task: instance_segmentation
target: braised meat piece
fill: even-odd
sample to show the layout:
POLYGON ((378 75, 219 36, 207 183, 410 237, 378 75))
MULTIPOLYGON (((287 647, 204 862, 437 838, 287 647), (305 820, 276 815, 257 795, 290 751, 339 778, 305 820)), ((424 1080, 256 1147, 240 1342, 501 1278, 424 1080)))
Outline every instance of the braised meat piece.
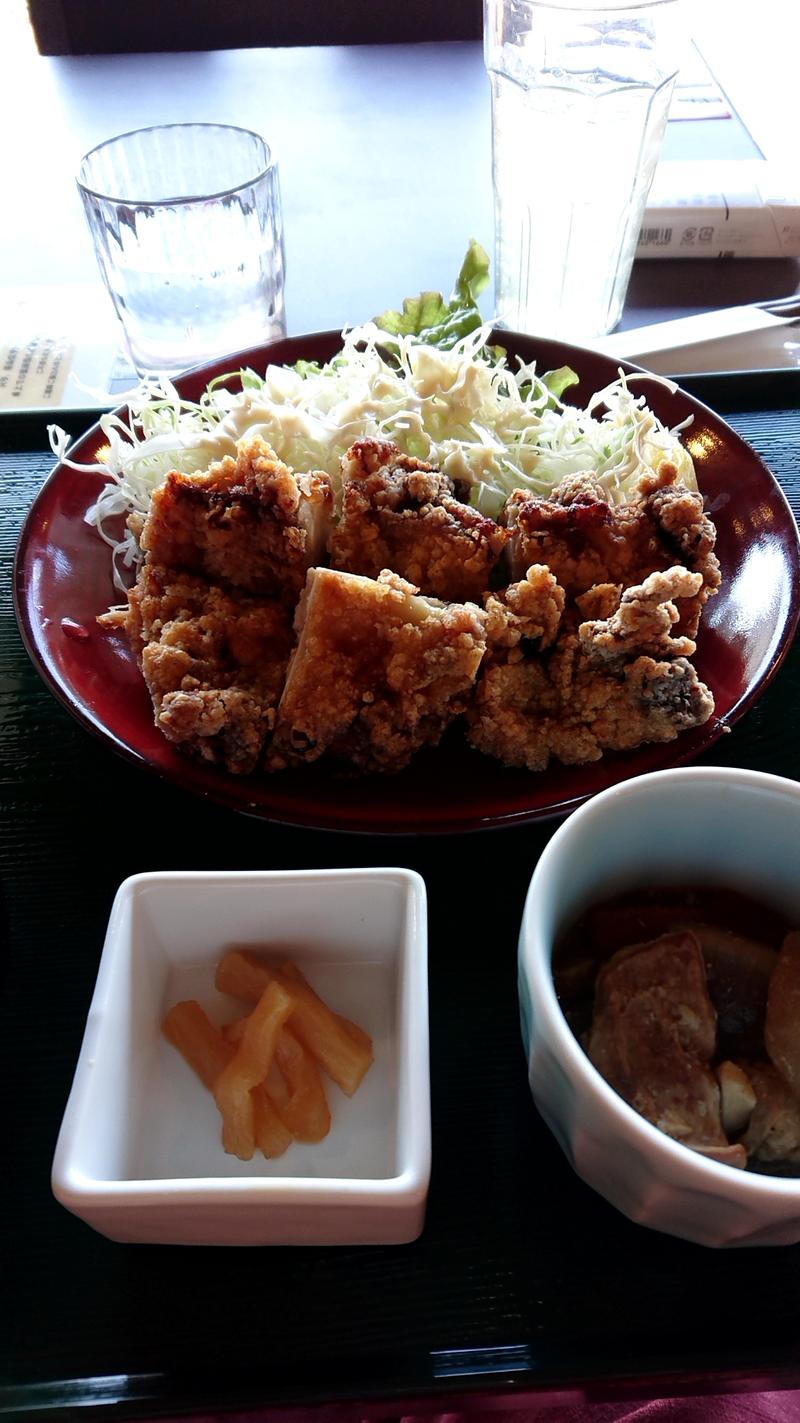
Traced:
POLYGON ((787 1084, 784 1078, 770 1062, 744 1060, 739 1064, 751 1085, 757 1099, 741 1142, 749 1154, 757 1162, 799 1166, 800 1162, 800 1101, 787 1084))
POLYGON ((330 539, 331 564, 338 569, 376 578, 384 569, 392 570, 418 587, 423 594, 456 601, 480 600, 510 534, 454 497, 452 480, 428 464, 403 454, 395 444, 366 438, 353 445, 342 462, 343 486, 341 518, 330 539))
POLYGON ((236 458, 228 456, 197 475, 172 472, 152 495, 150 508, 140 536, 141 546, 155 564, 193 573, 258 596, 279 596, 294 604, 304 584, 307 569, 319 561, 325 549, 333 503, 331 482, 326 474, 294 474, 260 437, 241 442, 236 458))
POLYGON ((465 707, 485 649, 485 614, 473 604, 447 604, 420 596, 414 587, 387 570, 376 580, 340 571, 320 568, 311 571, 296 615, 297 645, 289 666, 269 761, 272 770, 295 763, 315 761, 324 755, 342 759, 363 770, 399 771, 421 746, 437 744, 447 726, 465 707))
POLYGON ((601 1074, 632 1107, 667 1134, 686 1145, 718 1153, 730 1147, 721 1124, 719 1084, 710 1067, 716 1044, 716 1015, 707 989, 704 961, 699 944, 691 933, 674 933, 617 952, 600 971, 596 985, 594 1014, 587 1046, 588 1055, 601 1074))
POLYGON ((710 994, 718 1016, 718 1032, 720 1048, 728 1055, 756 1054, 763 1050, 765 1019, 768 993, 777 957, 775 949, 766 943, 715 925, 693 920, 689 922, 675 922, 673 928, 691 929, 699 943, 704 957, 710 994))
POLYGON ((768 989, 764 1038, 767 1052, 773 1064, 793 1092, 800 1095, 800 932, 794 931, 786 935, 781 945, 768 989))
POLYGON ((719 564, 714 551, 716 535, 713 523, 704 513, 702 496, 679 485, 675 467, 663 461, 656 487, 646 486, 632 499, 617 505, 610 504, 598 480, 592 474, 577 474, 564 479, 548 499, 520 490, 508 499, 503 517, 512 536, 509 551, 513 578, 520 578, 532 563, 546 563, 571 600, 598 584, 620 584, 626 587, 642 582, 650 574, 679 564, 701 576, 694 591, 679 594, 678 601, 680 632, 695 637, 703 607, 721 584, 719 564))
POLYGON ((139 658, 159 729, 183 750, 241 775, 258 767, 271 732, 293 641, 292 612, 277 600, 258 599, 213 585, 200 578, 146 562, 141 567, 136 585, 129 593, 129 606, 124 625, 139 658))

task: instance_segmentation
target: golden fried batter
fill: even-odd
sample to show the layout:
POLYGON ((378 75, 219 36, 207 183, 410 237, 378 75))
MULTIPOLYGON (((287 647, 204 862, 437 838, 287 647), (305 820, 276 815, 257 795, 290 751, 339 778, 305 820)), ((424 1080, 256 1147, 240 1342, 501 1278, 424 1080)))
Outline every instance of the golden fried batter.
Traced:
POLYGON ((495 594, 487 594, 485 601, 487 617, 487 641, 493 649, 511 649, 523 644, 524 648, 540 651, 552 645, 557 637, 565 604, 564 592, 548 569, 540 565, 533 565, 522 580, 495 594))
POLYGON ((281 596, 294 604, 304 584, 306 572, 324 553, 332 509, 332 485, 327 474, 295 475, 259 437, 241 442, 236 458, 226 457, 201 474, 170 473, 154 493, 140 539, 142 549, 160 566, 191 572, 259 596, 281 596))
POLYGON ((386 571, 377 580, 330 569, 311 570, 296 618, 298 642, 289 667, 269 759, 272 769, 294 763, 315 761, 324 754, 345 760, 362 770, 399 771, 422 745, 437 744, 448 724, 464 709, 485 649, 485 615, 471 604, 447 604, 419 596, 415 587, 386 571))
POLYGON ((330 540, 332 567, 376 578, 387 567, 416 585, 424 594, 455 601, 478 600, 489 586, 491 574, 508 540, 508 532, 454 497, 452 480, 428 464, 404 455, 395 444, 367 438, 351 446, 342 463, 343 495, 341 518, 330 540))
POLYGON ((679 596, 680 631, 694 638, 704 604, 720 587, 719 563, 714 552, 716 534, 713 524, 704 512, 702 496, 677 483, 677 469, 664 461, 659 472, 660 482, 654 490, 649 484, 630 501, 611 506, 598 480, 592 474, 577 474, 564 479, 549 499, 517 490, 506 503, 505 519, 512 536, 510 551, 512 577, 520 578, 532 563, 546 563, 571 600, 598 584, 613 583, 628 587, 644 580, 649 574, 680 564, 701 576, 696 592, 679 596))
POLYGON ((580 623, 578 634, 582 647, 590 651, 594 662, 609 664, 634 653, 646 653, 655 657, 691 657, 697 648, 695 642, 687 636, 674 636, 673 631, 680 618, 677 605, 679 601, 692 597, 700 591, 702 580, 700 573, 691 573, 680 567, 650 574, 641 585, 629 588, 622 592, 615 610, 607 615, 580 623))
MULTIPOLYGON (((478 749, 511 765, 544 771, 553 758, 567 765, 598 760, 606 750, 629 750, 647 742, 669 742, 685 729, 705 723, 714 711, 713 698, 685 657, 674 653, 687 644, 671 637, 676 615, 672 601, 686 584, 686 570, 678 568, 646 578, 644 585, 623 592, 618 609, 609 619, 583 623, 575 632, 567 619, 554 645, 543 649, 510 641, 501 616, 512 597, 512 588, 489 599, 495 615, 489 626, 489 649, 467 717, 469 741, 478 749)), ((618 595, 604 584, 596 601, 607 609, 609 597, 618 595)))
POLYGON ((140 661, 154 707, 156 726, 184 750, 241 775, 256 769, 272 729, 293 639, 290 610, 277 600, 260 600, 207 583, 204 579, 147 563, 142 564, 136 586, 130 592, 126 628, 140 661))
POLYGON ((340 523, 333 529, 333 485, 326 474, 296 475, 255 435, 202 474, 170 473, 154 494, 139 536, 145 558, 125 613, 104 617, 106 626, 124 626, 139 657, 160 730, 184 749, 238 773, 314 761, 323 755, 365 770, 399 770, 421 746, 437 744, 449 724, 465 711, 470 743, 507 764, 542 771, 553 759, 573 765, 648 742, 664 742, 709 719, 714 700, 689 663, 702 607, 720 583, 713 525, 703 512, 702 497, 677 484, 677 471, 667 461, 628 503, 611 507, 594 475, 571 475, 546 500, 518 490, 510 497, 501 527, 456 499, 448 476, 379 439, 357 440, 342 460, 343 491, 340 523), (515 581, 492 592, 511 564, 515 581))

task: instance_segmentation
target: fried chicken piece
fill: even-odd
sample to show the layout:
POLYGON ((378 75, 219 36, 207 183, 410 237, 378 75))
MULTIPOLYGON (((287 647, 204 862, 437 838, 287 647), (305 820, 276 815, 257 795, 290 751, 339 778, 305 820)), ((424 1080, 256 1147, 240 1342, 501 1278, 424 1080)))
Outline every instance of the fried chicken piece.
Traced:
POLYGON ((520 578, 531 563, 546 563, 572 600, 597 584, 614 583, 627 587, 643 581, 649 574, 680 564, 701 577, 696 591, 679 597, 680 631, 689 637, 695 637, 704 605, 720 586, 720 569, 714 550, 716 530, 704 511, 702 496, 677 483, 677 469, 665 461, 658 472, 660 481, 655 488, 647 485, 632 499, 617 505, 610 505, 598 480, 591 474, 570 475, 546 499, 529 492, 515 491, 507 502, 503 516, 512 535, 509 550, 513 578, 520 578))
POLYGON ((624 590, 623 585, 607 583, 595 585, 582 594, 575 597, 574 606, 582 620, 608 619, 618 610, 624 590))
POLYGON ((228 456, 197 475, 172 472, 152 496, 150 507, 140 538, 141 546, 155 564, 198 574, 257 596, 283 597, 294 605, 302 589, 307 569, 320 559, 326 544, 333 504, 331 480, 325 473, 295 475, 259 437, 240 442, 236 458, 228 456))
POLYGON ((454 497, 452 481, 432 466, 402 453, 395 444, 366 438, 354 444, 342 460, 343 490, 341 518, 329 541, 332 567, 376 578, 383 569, 390 569, 429 595, 453 601, 479 600, 489 585, 491 574, 510 536, 509 532, 454 497))
POLYGON ((554 759, 569 766, 599 760, 605 752, 631 750, 643 744, 670 742, 685 730, 706 722, 713 712, 713 698, 687 660, 659 661, 642 656, 615 672, 600 672, 580 657, 575 637, 559 642, 552 655, 540 663, 532 660, 488 665, 478 684, 474 701, 468 713, 468 738, 475 748, 508 764, 542 772, 554 759))
POLYGON ((557 637, 565 604, 565 595, 548 568, 541 565, 532 565, 522 580, 495 594, 486 594, 485 601, 487 620, 487 641, 495 649, 515 649, 522 645, 525 650, 532 651, 534 643, 538 651, 551 646, 557 637))
POLYGON ((661 1130, 687 1146, 712 1149, 715 1153, 730 1146, 721 1124, 719 1084, 710 1066, 716 1043, 716 1014, 708 992, 702 951, 692 933, 670 933, 650 942, 618 951, 601 969, 596 984, 594 1014, 587 1045, 588 1056, 601 1074, 631 1106, 661 1130))
MULTIPOLYGON (((675 619, 671 595, 684 584, 685 570, 676 569, 665 575, 652 575, 645 583, 622 594, 618 610, 610 619, 584 623, 574 632, 565 624, 554 645, 540 654, 521 643, 512 646, 502 624, 502 609, 510 601, 511 589, 493 598, 487 657, 467 716, 469 740, 476 748, 509 764, 543 771, 553 758, 569 765, 598 760, 605 751, 633 749, 646 742, 669 742, 683 730, 705 723, 714 711, 714 699, 684 656, 671 656, 676 643, 671 634, 675 619)), ((609 589, 605 584, 601 593, 608 607, 609 589)))
MULTIPOLYGON (((581 644, 597 663, 612 663, 632 653, 668 657, 690 657, 696 650, 696 643, 687 636, 673 637, 673 629, 681 618, 676 605, 679 600, 694 596, 702 587, 702 576, 678 566, 661 573, 656 572, 648 576, 641 585, 628 588, 622 593, 615 611, 608 616, 585 621, 579 626, 578 633, 581 644)), ((602 585, 605 592, 609 585, 602 585)))
POLYGON ((271 732, 293 641, 292 612, 277 600, 257 599, 207 583, 204 579, 158 566, 148 560, 141 566, 136 585, 130 592, 126 629, 137 654, 154 707, 156 724, 166 737, 187 751, 239 775, 256 769, 271 732))
POLYGON ((485 649, 485 614, 473 604, 448 604, 421 596, 413 586, 386 570, 376 580, 326 568, 311 569, 296 615, 297 645, 290 663, 269 758, 272 770, 298 762, 312 762, 324 755, 344 759, 362 770, 395 771, 405 766, 420 746, 437 744, 447 726, 464 708, 485 649))

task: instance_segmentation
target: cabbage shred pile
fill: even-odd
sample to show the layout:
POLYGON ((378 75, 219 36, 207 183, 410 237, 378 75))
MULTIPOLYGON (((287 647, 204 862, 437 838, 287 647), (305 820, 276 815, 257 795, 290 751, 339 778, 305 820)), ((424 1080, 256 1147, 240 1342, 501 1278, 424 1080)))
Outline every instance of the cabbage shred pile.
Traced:
MULTIPOLYGON (((147 378, 129 399, 126 418, 111 412, 100 419, 107 446, 96 469, 104 482, 87 517, 113 550, 115 584, 124 590, 140 556, 137 541, 119 516, 146 514, 152 492, 174 468, 190 474, 235 451, 240 440, 258 435, 296 472, 327 471, 338 493, 341 457, 356 439, 374 436, 394 442, 403 452, 431 463, 456 481, 460 495, 482 512, 495 518, 513 489, 528 489, 546 496, 568 473, 594 471, 614 503, 632 494, 641 476, 668 458, 675 462, 685 483, 696 489, 692 460, 674 430, 665 428, 630 385, 636 377, 623 375, 591 398, 583 409, 560 398, 579 378, 568 368, 544 373, 490 345, 490 325, 464 322, 474 328, 442 345, 432 344, 430 330, 403 330, 401 317, 383 328, 373 322, 345 331, 341 352, 325 365, 268 366, 263 376, 251 370, 238 371, 240 390, 230 391, 227 376, 212 383, 196 403, 183 399, 169 380, 147 378)), ((49 427, 53 453, 69 463, 67 435, 56 427, 49 427)))

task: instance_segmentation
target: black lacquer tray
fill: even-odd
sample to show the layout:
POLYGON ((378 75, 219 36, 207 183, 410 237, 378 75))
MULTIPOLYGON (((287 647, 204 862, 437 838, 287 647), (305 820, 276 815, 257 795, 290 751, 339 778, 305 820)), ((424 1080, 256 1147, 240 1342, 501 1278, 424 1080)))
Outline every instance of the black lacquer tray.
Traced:
MULTIPOLYGON (((456 836, 384 839, 272 826, 192 798, 119 758, 75 723, 47 691, 24 653, 11 607, 11 565, 21 522, 49 466, 44 416, 0 417, 0 549, 4 566, 0 658, 0 1039, 4 1157, 0 1188, 4 1323, 0 1338, 0 1411, 27 1418, 85 1416, 134 1419, 241 1410, 317 1409, 326 1417, 395 1416, 423 1408, 451 1411, 490 1395, 520 1405, 533 1393, 574 1390, 599 1398, 800 1385, 800 1255, 797 1248, 714 1252, 660 1236, 627 1222, 576 1178, 531 1104, 519 1034, 516 995, 516 937, 529 875, 556 822, 456 836), (390 1249, 206 1249, 124 1246, 108 1242, 60 1208, 50 1194, 49 1167, 82 1036, 111 900, 119 881, 138 870, 365 865, 392 861, 422 872, 429 892, 433 1173, 426 1230, 418 1243, 390 1249)), ((687 378, 686 387, 719 412, 757 449, 800 511, 800 372, 687 378)), ((701 759, 800 777, 800 654, 795 646, 758 705, 701 759)), ((92 421, 78 414, 70 419, 76 434, 92 421)))

